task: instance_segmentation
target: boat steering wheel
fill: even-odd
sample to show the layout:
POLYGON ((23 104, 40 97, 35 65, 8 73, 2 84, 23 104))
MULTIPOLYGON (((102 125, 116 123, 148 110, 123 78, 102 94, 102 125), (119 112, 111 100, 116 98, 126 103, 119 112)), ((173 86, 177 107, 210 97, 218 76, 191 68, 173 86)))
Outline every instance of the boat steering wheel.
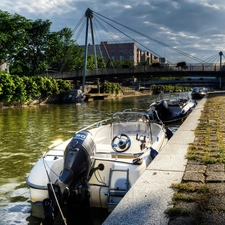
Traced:
POLYGON ((113 139, 111 143, 112 149, 117 152, 123 152, 127 151, 130 147, 131 145, 131 141, 129 137, 125 134, 119 134, 117 135, 113 138, 113 139))

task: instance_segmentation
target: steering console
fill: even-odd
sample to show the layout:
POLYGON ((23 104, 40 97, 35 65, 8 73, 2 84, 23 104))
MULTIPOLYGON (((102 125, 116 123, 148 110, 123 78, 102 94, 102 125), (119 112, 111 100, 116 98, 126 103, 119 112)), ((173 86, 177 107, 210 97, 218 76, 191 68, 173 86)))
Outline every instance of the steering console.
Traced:
POLYGON ((129 137, 125 134, 120 134, 116 135, 113 139, 111 143, 112 149, 117 152, 121 152, 120 153, 127 151, 130 147, 131 145, 131 141, 129 137))

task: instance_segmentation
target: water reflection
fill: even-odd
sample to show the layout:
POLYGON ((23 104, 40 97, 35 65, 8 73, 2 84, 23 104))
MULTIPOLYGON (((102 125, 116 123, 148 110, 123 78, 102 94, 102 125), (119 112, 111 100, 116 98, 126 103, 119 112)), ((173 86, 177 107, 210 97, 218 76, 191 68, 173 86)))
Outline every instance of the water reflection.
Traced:
POLYGON ((60 139, 65 140, 71 137, 75 131, 85 126, 97 121, 111 116, 113 112, 122 110, 126 108, 130 108, 147 109, 156 96, 145 96, 141 97, 130 97, 118 99, 112 99, 101 101, 95 101, 77 105, 72 104, 66 105, 45 105, 28 107, 0 109, 0 170, 1 174, 0 181, 0 225, 23 224, 27 224, 31 225, 36 224, 40 224, 40 220, 31 216, 30 212, 29 191, 25 182, 25 179, 34 164, 52 143, 52 141, 60 139))

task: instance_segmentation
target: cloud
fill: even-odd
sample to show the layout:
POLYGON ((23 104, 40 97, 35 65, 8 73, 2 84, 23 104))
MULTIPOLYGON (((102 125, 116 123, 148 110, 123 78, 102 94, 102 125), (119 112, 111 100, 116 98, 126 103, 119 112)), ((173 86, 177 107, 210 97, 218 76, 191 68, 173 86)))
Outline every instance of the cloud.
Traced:
MULTIPOLYGON (((141 41, 147 45, 146 48, 151 49, 159 55, 166 55, 175 61, 184 60, 191 60, 174 52, 170 49, 153 41, 155 39, 165 44, 176 48, 202 59, 209 57, 219 51, 223 51, 225 38, 224 33, 225 9, 224 0, 181 0, 146 0, 142 1, 132 0, 116 1, 102 0, 82 0, 78 1, 70 0, 10 0, 0 0, 0 10, 7 11, 12 14, 16 13, 33 20, 40 19, 44 20, 49 19, 52 23, 51 31, 59 31, 65 27, 74 29, 79 20, 84 16, 85 12, 88 8, 101 15, 129 27, 138 32, 138 33, 133 32, 125 28, 119 27, 124 32, 129 32, 127 36, 109 26, 104 24, 105 27, 111 31, 114 37, 122 41, 128 41, 128 35, 134 39, 132 40, 141 41)), ((96 34, 101 34, 97 41, 114 41, 105 30, 98 25, 99 30, 95 30, 96 34)), ((80 44, 84 44, 84 29, 82 34, 77 41, 80 44)), ((98 21, 98 18, 94 18, 93 21, 98 21)))

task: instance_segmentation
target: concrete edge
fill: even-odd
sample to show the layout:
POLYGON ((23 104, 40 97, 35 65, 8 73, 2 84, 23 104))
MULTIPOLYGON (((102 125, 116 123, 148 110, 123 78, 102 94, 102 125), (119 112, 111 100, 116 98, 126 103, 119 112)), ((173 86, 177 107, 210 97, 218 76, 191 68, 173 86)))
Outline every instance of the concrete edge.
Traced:
POLYGON ((186 156, 189 144, 193 142, 195 137, 194 133, 206 101, 206 97, 201 100, 193 111, 178 129, 173 136, 137 181, 104 222, 103 225, 137 225, 139 224, 144 225, 155 224, 164 225, 168 224, 169 220, 164 211, 170 207, 174 192, 171 186, 174 183, 180 183, 182 179, 187 163, 186 156))

